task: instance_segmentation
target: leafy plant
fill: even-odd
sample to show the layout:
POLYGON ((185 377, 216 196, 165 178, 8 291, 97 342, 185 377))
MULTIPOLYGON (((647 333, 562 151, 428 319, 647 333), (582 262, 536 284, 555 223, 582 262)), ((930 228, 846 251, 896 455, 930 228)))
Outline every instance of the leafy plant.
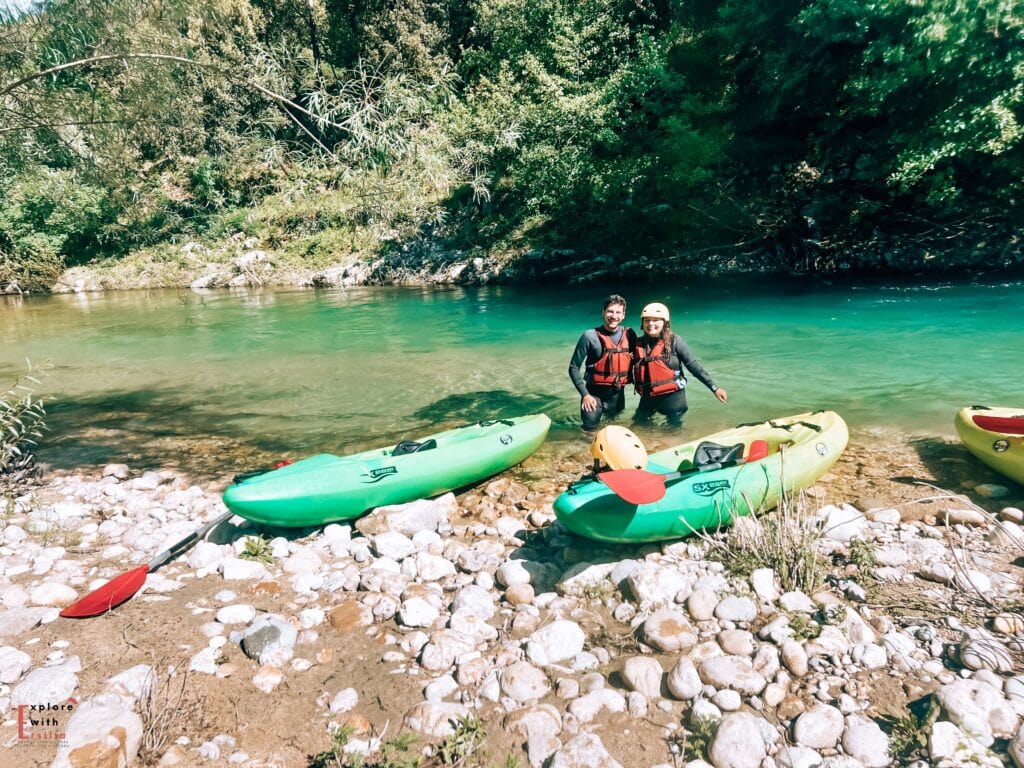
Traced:
POLYGON ((471 715, 466 715, 456 720, 454 732, 440 743, 437 748, 437 755, 443 765, 453 765, 461 762, 478 752, 486 740, 486 735, 483 721, 471 715))
POLYGON ((413 749, 417 739, 413 732, 404 732, 384 742, 381 746, 379 752, 369 757, 357 751, 345 751, 355 730, 349 724, 333 729, 331 736, 332 743, 329 749, 312 756, 309 768, 419 768, 422 762, 420 754, 413 749))
POLYGON ((806 614, 802 612, 794 612, 789 614, 789 627, 793 633, 793 638, 799 641, 815 638, 820 634, 821 626, 806 614))
POLYGON ((33 385, 38 385, 39 381, 31 375, 45 368, 47 363, 34 368, 29 363, 29 371, 15 382, 13 386, 0 396, 0 481, 13 486, 30 479, 35 473, 35 458, 31 450, 46 429, 44 400, 33 397, 33 385))
POLYGON ((270 541, 261 535, 246 537, 243 551, 239 554, 239 558, 268 564, 273 563, 275 558, 273 557, 270 541))
POLYGON ((890 753, 895 761, 904 764, 908 764, 918 757, 924 756, 928 743, 928 737, 932 725, 939 715, 940 707, 933 696, 928 696, 910 703, 905 712, 894 714, 886 714, 881 717, 882 727, 888 730, 890 739, 890 753))
POLYGON ((872 570, 876 564, 875 543, 864 540, 858 538, 851 540, 849 550, 849 562, 853 564, 857 567, 859 573, 870 577, 872 570))
POLYGON ((700 717, 695 719, 690 723, 689 728, 685 726, 670 736, 667 740, 670 753, 677 764, 683 764, 696 760, 706 760, 709 747, 715 731, 716 721, 708 717, 700 717))

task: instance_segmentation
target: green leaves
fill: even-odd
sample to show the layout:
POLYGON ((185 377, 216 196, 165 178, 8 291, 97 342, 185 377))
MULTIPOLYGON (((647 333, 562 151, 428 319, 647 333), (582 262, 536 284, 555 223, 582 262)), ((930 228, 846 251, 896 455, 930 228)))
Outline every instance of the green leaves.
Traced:
POLYGON ((46 369, 47 362, 34 368, 29 364, 29 371, 0 396, 0 479, 17 482, 26 478, 33 471, 34 459, 31 451, 46 429, 44 400, 32 397, 33 389, 39 382, 32 374, 46 369))

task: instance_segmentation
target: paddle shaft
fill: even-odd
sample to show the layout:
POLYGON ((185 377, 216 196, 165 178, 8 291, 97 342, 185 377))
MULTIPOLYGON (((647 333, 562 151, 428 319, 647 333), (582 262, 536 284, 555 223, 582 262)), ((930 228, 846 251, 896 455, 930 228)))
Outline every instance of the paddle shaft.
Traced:
POLYGON ((230 510, 205 524, 201 527, 156 556, 148 565, 148 572, 152 572, 205 536, 208 532, 221 523, 227 521, 233 514, 230 510))

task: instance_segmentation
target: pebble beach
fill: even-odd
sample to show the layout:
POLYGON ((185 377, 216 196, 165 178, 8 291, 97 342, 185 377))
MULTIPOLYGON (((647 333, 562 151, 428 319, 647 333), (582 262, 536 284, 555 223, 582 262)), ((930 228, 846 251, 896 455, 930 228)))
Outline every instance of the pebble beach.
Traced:
MULTIPOLYGON (((88 619, 60 619, 58 611, 224 513, 220 484, 116 463, 91 471, 44 475, 42 483, 7 501, 0 527, 0 735, 15 765, 92 766, 156 765, 230 766, 396 765, 396 748, 427 765, 594 767, 781 768, 882 768, 887 765, 1024 767, 1024 634, 1018 559, 1024 550, 1020 489, 968 460, 952 446, 932 464, 958 473, 954 490, 904 482, 895 456, 880 473, 864 447, 853 445, 837 466, 797 501, 823 570, 814 590, 791 589, 792 574, 725 561, 715 536, 633 546, 607 546, 576 538, 558 525, 550 504, 584 462, 583 454, 561 456, 549 481, 530 481, 513 471, 461 493, 374 510, 360 519, 311 529, 267 530, 233 517, 175 560, 149 575, 138 594, 108 614, 88 619)), ((730 536, 756 535, 773 517, 740 520, 730 536)), ((924 481, 950 481, 921 466, 909 468, 924 481)))

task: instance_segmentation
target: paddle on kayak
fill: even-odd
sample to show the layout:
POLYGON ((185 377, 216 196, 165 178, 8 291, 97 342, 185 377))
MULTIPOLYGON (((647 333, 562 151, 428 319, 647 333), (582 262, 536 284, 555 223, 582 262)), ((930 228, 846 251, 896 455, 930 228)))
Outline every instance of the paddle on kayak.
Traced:
POLYGON ((665 474, 636 469, 626 469, 606 471, 598 474, 598 479, 605 483, 611 490, 628 503, 638 505, 656 502, 666 495, 666 483, 676 479, 729 466, 757 461, 767 456, 769 447, 767 441, 756 440, 751 443, 747 456, 741 460, 729 462, 718 462, 665 474))

